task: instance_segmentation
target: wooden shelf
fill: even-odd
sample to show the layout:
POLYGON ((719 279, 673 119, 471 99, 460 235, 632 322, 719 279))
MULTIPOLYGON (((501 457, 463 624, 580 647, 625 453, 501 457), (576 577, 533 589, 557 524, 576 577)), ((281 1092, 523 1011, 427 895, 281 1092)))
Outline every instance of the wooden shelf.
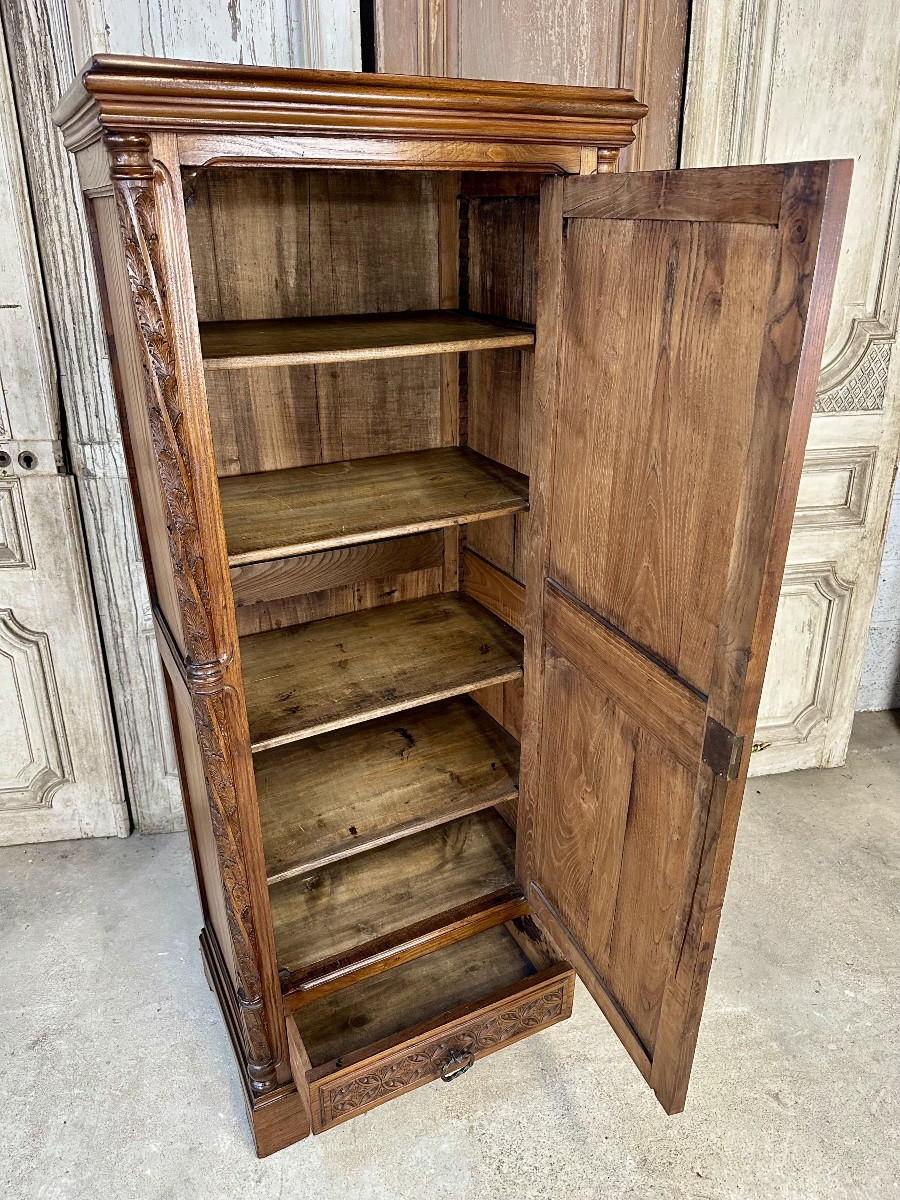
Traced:
POLYGON ((376 942, 442 914, 515 886, 515 834, 494 810, 487 810, 443 825, 271 886, 270 897, 279 970, 293 972, 350 955, 360 947, 376 942))
POLYGON ((447 447, 379 457, 221 478, 220 491, 230 564, 247 564, 499 516, 528 508, 528 478, 470 450, 447 447))
POLYGON ((240 650, 252 748, 259 751, 518 677, 522 672, 522 637, 470 598, 452 593, 380 607, 240 638, 240 650))
POLYGON ((200 324, 201 347, 206 370, 236 369, 260 366, 309 364, 404 357, 485 349, 532 346, 534 342, 534 327, 511 321, 455 310, 424 311, 284 319, 208 322, 200 324))
POLYGON ((518 796, 518 743, 473 701, 463 696, 262 752, 254 761, 268 879, 271 884, 518 796))

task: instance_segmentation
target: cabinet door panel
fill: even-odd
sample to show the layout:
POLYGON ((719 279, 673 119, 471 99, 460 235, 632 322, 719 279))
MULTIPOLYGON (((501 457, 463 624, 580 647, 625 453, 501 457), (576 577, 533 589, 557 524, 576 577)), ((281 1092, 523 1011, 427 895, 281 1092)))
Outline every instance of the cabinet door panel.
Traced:
POLYGON ((849 185, 850 163, 816 163, 550 180, 542 192, 534 450, 531 477, 533 543, 529 565, 519 869, 536 912, 571 960, 668 1112, 679 1111, 684 1102, 730 859, 811 412, 849 185))

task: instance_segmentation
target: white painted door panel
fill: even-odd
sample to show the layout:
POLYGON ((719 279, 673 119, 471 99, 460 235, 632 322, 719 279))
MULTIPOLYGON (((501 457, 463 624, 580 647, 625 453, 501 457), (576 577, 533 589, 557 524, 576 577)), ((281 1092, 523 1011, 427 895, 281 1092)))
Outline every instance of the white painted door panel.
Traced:
POLYGON ((0 409, 0 777, 0 845, 89 836, 127 835, 129 827, 73 478, 62 470, 54 372, 17 130, 14 124, 7 61, 0 45, 0 409))
POLYGON ((265 65, 302 66, 341 70, 360 70, 359 0, 231 0, 225 3, 209 0, 189 4, 173 0, 50 0, 49 9, 65 16, 75 67, 80 68, 92 54, 103 52, 229 63, 240 61, 265 65))
POLYGON ((122 787, 72 475, 30 475, 26 478, 0 478, 0 504, 4 509, 4 539, 0 554, 0 700, 0 843, 7 844, 96 836, 127 836, 129 825, 122 787))
POLYGON ((92 53, 142 54, 216 61, 359 69, 359 0, 229 0, 197 0, 189 5, 171 0, 0 0, 20 115, 20 130, 35 207, 35 218, 59 365, 62 399, 67 419, 67 450, 79 490, 89 562, 106 654, 124 772, 137 828, 146 833, 184 828, 183 810, 128 481, 90 257, 87 228, 74 166, 50 117, 54 104, 92 53))
POLYGON ((753 774, 843 763, 850 733, 876 585, 900 434, 900 355, 895 350, 900 272, 900 33, 895 0, 778 0, 699 0, 694 4, 688 66, 682 163, 687 166, 847 157, 855 159, 853 185, 815 411, 762 702, 751 769, 753 774))

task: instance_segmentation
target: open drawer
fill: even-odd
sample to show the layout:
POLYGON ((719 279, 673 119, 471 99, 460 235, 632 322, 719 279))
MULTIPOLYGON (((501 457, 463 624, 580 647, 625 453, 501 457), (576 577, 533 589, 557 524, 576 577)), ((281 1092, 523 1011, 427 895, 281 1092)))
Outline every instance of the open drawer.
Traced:
POLYGON ((529 935, 530 920, 498 925, 314 1001, 287 1017, 287 1025, 293 1075, 301 1094, 307 1084, 313 1132, 321 1132, 413 1088, 439 1078, 449 1081, 461 1075, 480 1058, 571 1015, 575 971, 567 963, 552 961, 538 940, 529 935))

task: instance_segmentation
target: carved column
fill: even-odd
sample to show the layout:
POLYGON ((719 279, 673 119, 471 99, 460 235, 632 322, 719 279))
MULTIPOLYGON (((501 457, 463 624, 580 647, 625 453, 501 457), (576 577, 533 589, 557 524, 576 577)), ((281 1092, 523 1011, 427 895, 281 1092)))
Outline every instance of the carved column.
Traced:
POLYGON ((166 266, 165 223, 160 206, 169 201, 169 175, 152 158, 150 136, 142 134, 107 134, 104 140, 110 159, 134 318, 142 353, 148 417, 166 517, 169 550, 182 627, 185 671, 203 765, 218 862, 237 975, 236 995, 252 1091, 263 1094, 276 1085, 276 1057, 264 1000, 258 925, 254 917, 238 798, 240 774, 236 759, 235 728, 247 718, 240 712, 228 676, 236 667, 233 641, 216 626, 222 611, 210 586, 210 571, 205 558, 196 482, 176 354, 178 338, 173 328, 173 306, 166 266))

